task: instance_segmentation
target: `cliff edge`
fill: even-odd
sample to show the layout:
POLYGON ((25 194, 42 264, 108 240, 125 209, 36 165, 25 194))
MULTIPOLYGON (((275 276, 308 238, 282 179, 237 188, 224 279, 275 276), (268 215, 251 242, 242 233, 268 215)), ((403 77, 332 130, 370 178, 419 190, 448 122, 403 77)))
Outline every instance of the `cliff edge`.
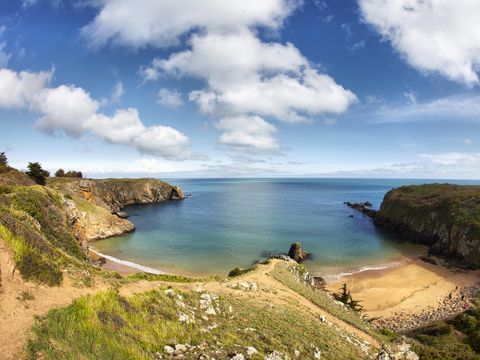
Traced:
POLYGON ((379 212, 374 220, 377 225, 391 230, 397 234, 403 239, 416 243, 428 245, 432 253, 462 260, 467 264, 480 267, 480 186, 466 186, 446 184, 428 184, 405 186, 389 191, 385 196, 379 212))
POLYGON ((99 180, 89 179, 63 178, 49 178, 47 182, 47 186, 70 196, 79 196, 90 203, 104 208, 113 213, 118 212, 128 205, 154 203, 169 200, 179 200, 185 197, 181 189, 178 187, 156 179, 147 178, 137 179, 103 179, 99 180))

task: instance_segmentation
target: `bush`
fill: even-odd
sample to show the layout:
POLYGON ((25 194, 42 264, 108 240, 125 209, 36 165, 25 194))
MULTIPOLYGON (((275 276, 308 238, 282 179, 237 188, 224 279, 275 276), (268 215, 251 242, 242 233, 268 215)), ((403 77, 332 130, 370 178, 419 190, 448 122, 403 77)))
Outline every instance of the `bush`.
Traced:
POLYGON ((28 170, 26 173, 29 177, 33 179, 37 184, 41 185, 45 185, 46 183, 46 179, 50 174, 49 172, 45 170, 41 167, 40 163, 36 162, 34 163, 30 162, 28 165, 28 170))

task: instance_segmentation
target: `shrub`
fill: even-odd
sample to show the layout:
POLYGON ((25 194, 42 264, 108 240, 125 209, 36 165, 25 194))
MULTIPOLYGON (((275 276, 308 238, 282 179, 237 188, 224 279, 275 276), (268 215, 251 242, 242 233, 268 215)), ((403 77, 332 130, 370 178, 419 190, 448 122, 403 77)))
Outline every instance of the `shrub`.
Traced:
POLYGON ((29 176, 38 184, 41 185, 45 185, 46 183, 46 178, 50 175, 48 171, 44 170, 41 166, 41 164, 37 162, 33 163, 31 161, 28 165, 28 171, 25 173, 29 176))

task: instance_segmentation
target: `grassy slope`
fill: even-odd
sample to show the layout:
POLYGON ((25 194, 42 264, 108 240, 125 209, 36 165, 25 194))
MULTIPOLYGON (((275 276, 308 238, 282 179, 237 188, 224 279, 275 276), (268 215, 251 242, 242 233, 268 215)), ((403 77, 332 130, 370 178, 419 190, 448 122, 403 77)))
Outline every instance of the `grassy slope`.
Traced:
POLYGON ((371 335, 379 337, 379 335, 367 322, 362 319, 360 315, 347 307, 336 304, 331 296, 325 292, 315 289, 301 281, 299 281, 299 276, 301 276, 305 270, 305 268, 301 266, 292 267, 287 263, 279 263, 274 269, 272 275, 274 278, 312 302, 319 307, 330 313, 334 316, 350 324, 371 335))
POLYGON ((51 285, 58 285, 62 279, 61 267, 73 261, 81 262, 87 259, 78 244, 67 222, 60 195, 54 191, 38 186, 0 186, 0 235, 11 247, 16 265, 22 276, 26 280, 30 280, 51 285))
POLYGON ((198 347, 185 353, 187 359, 199 358, 201 353, 223 359, 238 353, 246 354, 246 346, 253 346, 260 352, 253 359, 262 359, 274 350, 293 357, 295 349, 299 351, 304 359, 312 359, 317 348, 322 351, 322 358, 348 359, 363 358, 358 348, 343 338, 333 329, 316 321, 290 306, 273 307, 268 304, 260 304, 225 295, 220 297, 215 306, 218 315, 205 317, 205 311, 201 309, 199 302, 201 294, 193 291, 181 291, 174 289, 175 295, 167 295, 163 288, 132 296, 126 300, 113 291, 100 293, 94 296, 80 299, 68 307, 52 311, 45 317, 41 319, 33 329, 33 337, 28 346, 29 357, 34 359, 40 356, 44 359, 109 359, 113 358, 144 359, 154 358, 156 353, 164 354, 164 345, 188 344, 198 347), (194 315, 195 323, 181 324, 178 319, 180 311, 186 313, 191 319, 194 315), (177 295, 180 295, 185 308, 179 302, 177 295))

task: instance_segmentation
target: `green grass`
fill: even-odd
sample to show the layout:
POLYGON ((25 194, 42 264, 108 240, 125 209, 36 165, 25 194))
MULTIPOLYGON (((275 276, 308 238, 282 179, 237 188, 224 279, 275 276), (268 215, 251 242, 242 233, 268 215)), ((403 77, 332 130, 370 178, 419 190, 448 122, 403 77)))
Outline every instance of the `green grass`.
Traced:
POLYGON ((413 349, 419 356, 423 360, 480 360, 480 355, 476 353, 468 343, 469 339, 462 341, 453 330, 453 326, 443 323, 436 323, 413 332, 410 336, 417 341, 413 343, 413 349))
POLYGON ((316 347, 322 351, 322 359, 356 359, 363 358, 357 347, 342 337, 337 330, 321 324, 293 308, 285 306, 277 307, 232 297, 221 297, 215 305, 217 314, 204 319, 204 311, 199 306, 200 294, 195 292, 182 292, 174 288, 175 295, 167 295, 163 288, 135 295, 127 299, 120 296, 114 291, 101 292, 93 296, 80 298, 68 307, 50 311, 46 316, 38 319, 32 330, 32 336, 27 346, 28 359, 138 359, 153 359, 158 354, 164 354, 164 345, 186 344, 197 346, 202 346, 202 350, 196 349, 185 353, 185 359, 198 359, 201 353, 219 359, 225 359, 240 352, 246 355, 246 346, 253 346, 260 352, 252 359, 263 359, 265 355, 275 350, 294 358, 294 350, 300 350, 302 359, 312 359, 316 347), (180 312, 195 316, 195 323, 181 324, 178 317, 180 312), (185 308, 178 303, 177 295, 180 295, 185 308))
POLYGON ((127 280, 140 280, 155 281, 159 281, 177 283, 189 283, 200 282, 217 281, 220 279, 216 276, 198 278, 182 276, 182 275, 157 274, 141 273, 135 273, 127 277, 127 280))
POLYGON ((378 337, 379 335, 371 325, 363 319, 358 313, 347 307, 336 304, 332 296, 325 292, 317 289, 312 288, 309 284, 305 283, 300 277, 304 272, 306 268, 302 265, 293 265, 283 262, 277 264, 271 274, 274 278, 301 295, 332 315, 374 336, 378 337))
POLYGON ((60 284, 63 277, 61 269, 68 264, 74 264, 86 263, 86 257, 79 245, 67 221, 60 195, 54 191, 40 186, 12 186, 3 188, 0 192, 0 235, 11 248, 16 267, 24 279, 46 284, 51 286, 60 284))

